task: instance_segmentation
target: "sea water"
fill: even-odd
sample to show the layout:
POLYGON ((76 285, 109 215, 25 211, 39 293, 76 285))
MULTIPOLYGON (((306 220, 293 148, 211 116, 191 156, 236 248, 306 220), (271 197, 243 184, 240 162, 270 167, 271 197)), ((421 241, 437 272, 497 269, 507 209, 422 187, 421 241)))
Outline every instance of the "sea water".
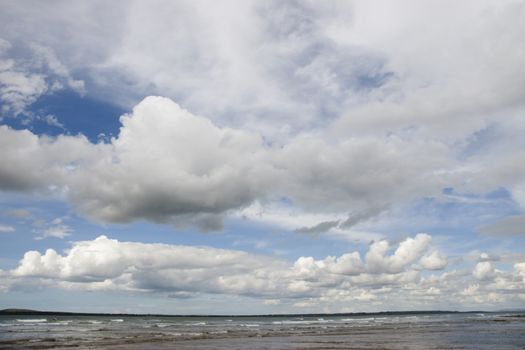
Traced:
POLYGON ((227 317, 128 316, 0 316, 0 349, 59 349, 63 348, 94 349, 503 349, 525 349, 525 315, 516 313, 453 313, 447 314, 388 315, 303 317, 299 316, 227 317))

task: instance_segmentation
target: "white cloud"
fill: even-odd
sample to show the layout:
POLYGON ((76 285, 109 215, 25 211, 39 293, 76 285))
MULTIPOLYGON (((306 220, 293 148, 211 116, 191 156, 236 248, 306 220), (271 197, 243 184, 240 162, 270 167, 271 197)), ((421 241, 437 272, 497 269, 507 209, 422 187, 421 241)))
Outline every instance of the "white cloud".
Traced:
POLYGON ((63 224, 58 224, 47 228, 42 231, 40 236, 35 237, 36 240, 39 240, 52 237, 62 239, 68 236, 70 236, 73 231, 73 229, 67 225, 63 224))
POLYGON ((2 115, 11 114, 18 115, 25 111, 27 107, 34 102, 47 91, 48 87, 43 76, 39 74, 34 74, 17 71, 13 69, 14 62, 10 60, 0 62, 2 69, 0 72, 0 98, 3 103, 1 111, 2 115))
POLYGON ((29 46, 34 55, 37 60, 36 62, 32 62, 32 64, 45 71, 55 79, 52 83, 52 90, 64 88, 61 81, 68 87, 80 94, 85 94, 85 85, 84 81, 74 79, 71 75, 69 70, 57 57, 55 53, 51 48, 35 43, 31 43, 29 46))
POLYGON ((69 225, 64 222, 67 217, 59 217, 49 221, 47 221, 42 219, 38 219, 33 222, 33 233, 35 233, 34 240, 42 240, 48 238, 54 238, 63 239, 71 235, 75 231, 69 225))
POLYGON ((514 266, 515 269, 523 278, 525 282, 525 262, 521 262, 523 263, 516 263, 514 266))
POLYGON ((420 260, 421 265, 426 269, 431 270, 441 270, 445 268, 447 266, 448 262, 446 258, 439 253, 439 251, 435 250, 431 253, 431 254, 423 256, 420 260))
POLYGON ((39 191, 46 192, 53 188, 62 187, 66 184, 66 179, 71 170, 77 163, 92 162, 96 159, 103 161, 106 153, 104 145, 92 145, 84 136, 61 136, 57 138, 39 137, 26 130, 15 131, 5 126, 0 126, 0 158, 3 162, 0 166, 0 189, 11 191, 39 191))
MULTIPOLYGON (((114 2, 94 1, 84 2, 56 1, 52 7, 39 2, 9 2, 0 12, 0 31, 6 40, 0 40, 0 99, 3 115, 30 114, 30 105, 43 96, 65 88, 134 110, 121 118, 120 135, 95 145, 82 136, 51 138, 0 126, 0 190, 57 194, 85 216, 100 222, 129 222, 143 219, 180 226, 193 225, 205 230, 221 228, 223 217, 229 215, 308 234, 321 234, 361 243, 372 241, 367 252, 354 252, 322 258, 302 257, 291 263, 270 259, 273 271, 241 254, 252 270, 225 268, 221 259, 212 277, 200 264, 189 273, 177 265, 148 270, 146 260, 135 261, 121 251, 146 250, 185 254, 190 250, 115 242, 111 252, 124 258, 116 262, 100 260, 100 270, 84 267, 86 259, 66 253, 30 253, 19 274, 56 279, 62 288, 168 290, 175 296, 190 292, 175 290, 179 286, 219 293, 260 294, 273 301, 282 294, 305 298, 296 305, 310 307, 333 300, 369 303, 383 300, 379 291, 394 283, 399 290, 389 291, 390 303, 402 306, 404 294, 420 300, 458 300, 464 303, 498 303, 522 288, 523 273, 520 262, 508 273, 495 269, 500 264, 523 261, 516 258, 498 261, 491 255, 481 256, 473 268, 427 276, 455 263, 431 247, 429 236, 424 234, 402 241, 397 249, 384 239, 386 235, 369 230, 377 216, 395 214, 396 208, 418 200, 463 200, 463 204, 497 189, 507 190, 521 211, 525 208, 524 100, 525 76, 523 68, 525 25, 523 4, 514 1, 430 2, 406 1, 292 2, 225 1, 218 4, 200 1, 114 2), (90 92, 75 76, 77 71, 89 79, 90 92), (447 186, 465 197, 441 194, 447 186), (168 97, 149 97, 138 103, 140 97, 157 94, 168 97)), ((505 238, 522 235, 523 212, 478 229, 480 233, 505 238)), ((35 231, 41 237, 64 237, 72 232, 65 223, 45 223, 35 231)), ((62 129, 56 116, 32 116, 62 129)), ((74 246, 81 254, 92 242, 85 242, 74 246)), ((100 239, 99 246, 107 250, 113 241, 100 239)), ((20 212, 10 217, 25 219, 30 216, 20 212)), ((489 204, 494 200, 488 195, 482 199, 489 204)))
MULTIPOLYGON (((7 116, 18 116, 22 114, 31 118, 40 118, 29 111, 28 107, 42 96, 68 87, 80 93, 84 93, 84 81, 72 79, 68 69, 60 62, 51 48, 34 43, 30 43, 28 47, 31 53, 29 58, 9 56, 12 46, 10 42, 0 38, 0 100, 2 104, 0 117, 7 116)), ((51 116, 42 117, 42 119, 55 125, 59 125, 58 121, 51 116)))
POLYGON ((233 285, 225 284, 223 279, 241 276, 266 266, 268 269, 277 267, 281 264, 279 261, 273 262, 264 257, 254 256, 240 251, 226 250, 205 247, 175 246, 163 244, 148 244, 117 241, 101 236, 92 241, 77 242, 65 255, 61 255, 50 249, 43 255, 35 251, 27 252, 17 268, 13 272, 13 276, 24 276, 45 277, 63 280, 67 282, 98 283, 111 279, 111 286, 117 285, 121 288, 132 289, 162 290, 163 289, 196 291, 201 286, 217 293, 223 288, 237 288, 233 285))
POLYGON ((398 273, 402 271, 411 264, 423 254, 429 245, 431 238, 428 234, 419 234, 412 238, 408 238, 399 245, 393 255, 389 256, 385 256, 385 254, 389 249, 389 243, 385 240, 372 243, 368 252, 365 257, 366 263, 370 272, 375 273, 386 271, 393 273, 398 273))
POLYGON ((136 106, 132 113, 122 116, 120 134, 108 143, 91 144, 84 136, 39 137, 28 131, 17 131, 0 126, 1 142, 0 186, 3 190, 62 192, 80 213, 103 222, 127 222, 143 219, 180 226, 193 225, 205 230, 222 228, 222 216, 229 214, 280 225, 291 230, 324 232, 359 240, 378 238, 376 233, 359 230, 359 226, 392 207, 426 197, 440 198, 442 188, 469 182, 473 171, 457 171, 458 164, 444 143, 423 141, 413 142, 397 137, 366 137, 328 142, 320 135, 299 135, 282 145, 265 145, 262 136, 243 130, 216 126, 207 119, 191 114, 168 98, 148 97, 136 106), (271 207, 283 198, 290 204, 271 207))
POLYGON ((14 232, 15 230, 15 228, 13 226, 5 225, 0 224, 0 233, 7 233, 14 232))
MULTIPOLYGON (((382 254, 378 259, 394 265, 395 269, 388 265, 361 259, 359 252, 350 252, 337 257, 329 256, 318 261, 312 257, 301 257, 292 263, 270 256, 255 255, 241 251, 203 247, 146 243, 122 242, 102 236, 94 240, 73 243, 72 247, 61 254, 50 248, 43 254, 36 251, 27 252, 14 270, 5 273, 12 285, 38 284, 68 289, 93 290, 119 290, 164 293, 168 296, 189 298, 197 294, 208 293, 231 295, 244 295, 260 299, 263 304, 270 306, 293 305, 318 310, 323 307, 341 307, 349 302, 358 307, 371 303, 383 309, 394 302, 399 308, 444 303, 452 307, 473 305, 484 302, 493 305, 519 300, 525 279, 521 274, 521 264, 516 264, 515 271, 506 273, 495 271, 492 280, 486 279, 478 280, 482 276, 469 275, 468 272, 452 271, 425 277, 418 271, 428 235, 419 235, 403 240, 391 255, 382 254)), ((385 247, 384 243, 378 241, 375 247, 371 245, 366 256, 385 247)), ((480 262, 475 268, 481 271, 480 265, 488 262, 480 262)), ((491 265, 486 271, 494 271, 491 265)))
POLYGON ((461 294, 467 296, 471 296, 476 295, 479 289, 479 284, 471 284, 461 292, 461 294))
MULTIPOLYGON (((381 271, 377 266, 370 266, 368 261, 362 263, 359 252, 346 253, 337 258, 329 256, 322 260, 316 260, 311 257, 299 257, 291 267, 284 261, 272 257, 252 255, 241 251, 219 249, 207 247, 176 246, 171 245, 122 242, 101 236, 92 241, 77 242, 63 256, 50 248, 44 254, 34 251, 27 252, 17 268, 12 272, 15 277, 44 277, 70 282, 85 283, 111 281, 111 287, 153 290, 179 290, 196 291, 202 288, 207 292, 271 295, 282 293, 289 296, 307 293, 316 293, 316 288, 344 283, 348 277, 362 275, 363 281, 356 279, 350 283, 396 283, 403 279, 402 274, 410 271, 410 262, 415 259, 404 260, 403 255, 421 255, 421 250, 412 243, 413 239, 409 238, 402 242, 394 255, 382 258, 391 261, 403 260, 403 263, 394 263, 397 267, 395 271, 385 265, 381 271), (392 274, 392 278, 386 277, 392 274)), ((422 235, 418 235, 414 240, 420 240, 422 235)))
MULTIPOLYGON (((131 114, 122 116, 120 134, 108 144, 91 144, 84 137, 61 136, 55 139, 37 136, 27 131, 15 131, 2 126, 2 157, 4 161, 0 166, 0 187, 9 190, 47 190, 55 188, 63 191, 79 212, 101 221, 126 222, 144 218, 149 220, 182 226, 190 224, 205 229, 218 229, 221 225, 221 216, 230 210, 239 209, 259 199, 290 198, 294 206, 306 209, 305 214, 320 212, 329 214, 319 217, 336 218, 322 221, 340 221, 345 225, 351 219, 351 226, 383 211, 386 203, 414 199, 425 193, 439 193, 443 176, 428 173, 427 168, 439 169, 447 163, 437 154, 429 157, 441 148, 420 144, 417 150, 409 150, 401 140, 352 139, 334 145, 313 136, 298 136, 282 147, 264 145, 261 136, 246 131, 215 126, 208 120, 185 111, 168 98, 148 97, 136 106, 131 114)), ((298 226, 292 229, 300 229, 305 224, 296 220, 298 226)))
POLYGON ((480 280, 485 280, 493 277, 495 273, 493 264, 489 261, 482 261, 477 263, 473 271, 473 273, 474 277, 480 280))
POLYGON ((278 299, 267 299, 263 301, 264 305, 268 305, 273 306, 278 305, 280 304, 280 300, 278 299))
MULTIPOLYGON (((43 153, 34 149, 17 161, 9 158, 11 169, 21 169, 19 180, 12 170, 0 169, 0 184, 5 189, 35 189, 53 185, 67 188, 69 198, 80 211, 98 220, 123 222, 142 218, 179 225, 196 225, 204 229, 220 228, 222 214, 244 208, 257 199, 265 203, 285 197, 307 215, 318 215, 320 220, 290 228, 324 232, 332 225, 331 233, 368 221, 393 206, 426 197, 440 198, 443 187, 456 187, 482 194, 505 186, 518 204, 524 202, 523 165, 522 143, 524 106, 521 95, 525 82, 522 66, 524 51, 519 43, 525 30, 521 16, 521 5, 510 1, 465 3, 447 2, 447 7, 408 1, 393 5, 389 2, 267 3, 252 1, 213 4, 198 2, 158 2, 156 6, 133 0, 130 4, 95 2, 76 4, 58 1, 53 12, 42 4, 6 6, 0 18, 4 35, 12 43, 32 41, 33 65, 49 73, 32 74, 11 57, 2 61, 15 92, 21 90, 18 111, 57 83, 82 92, 82 83, 72 77, 71 70, 88 73, 101 98, 132 106, 140 96, 156 93, 167 95, 195 114, 208 117, 212 124, 163 99, 145 99, 124 120, 121 132, 96 163, 86 162, 82 155, 74 173, 66 176, 37 158, 43 153), (236 144, 212 144, 229 133, 236 144), (93 27, 90 14, 97 13, 98 25, 93 27), (496 138, 482 136, 496 129, 496 138)), ((9 52, 9 42, 2 41, 3 53, 9 52)))
POLYGON ((125 222, 143 218, 159 222, 169 222, 176 225, 194 224, 203 228, 216 228, 221 222, 219 215, 230 209, 237 208, 248 204, 265 191, 268 174, 265 163, 265 152, 260 137, 244 131, 217 127, 208 120, 191 114, 169 99, 158 97, 148 97, 135 107, 132 114, 121 117, 122 127, 118 138, 112 139, 112 152, 106 155, 106 161, 78 168, 68 179, 69 197, 80 211, 99 220, 118 222, 125 222))
POLYGON ((116 3, 93 2, 78 4, 61 1, 52 11, 39 3, 30 7, 17 4, 7 5, 2 18, 3 30, 7 38, 28 38, 54 46, 72 66, 89 71, 110 100, 130 100, 138 95, 163 93, 196 113, 238 126, 248 126, 273 136, 286 136, 298 129, 309 129, 345 113, 349 115, 339 124, 352 126, 339 129, 342 134, 353 133, 395 131, 411 128, 417 132, 461 139, 484 127, 486 114, 508 105, 519 103, 524 77, 520 67, 524 52, 519 43, 524 31, 520 4, 513 1, 462 3, 447 0, 446 5, 404 1, 394 5, 387 1, 369 3, 365 1, 304 3, 242 1, 242 5, 232 1, 211 4, 199 1, 177 2, 158 1, 153 5, 140 2, 116 3), (87 14, 98 13, 99 26, 94 27, 87 14), (108 83, 132 81, 116 90, 108 83), (454 121, 453 131, 449 126, 450 121, 454 121), (131 84, 134 91, 125 90, 131 84))

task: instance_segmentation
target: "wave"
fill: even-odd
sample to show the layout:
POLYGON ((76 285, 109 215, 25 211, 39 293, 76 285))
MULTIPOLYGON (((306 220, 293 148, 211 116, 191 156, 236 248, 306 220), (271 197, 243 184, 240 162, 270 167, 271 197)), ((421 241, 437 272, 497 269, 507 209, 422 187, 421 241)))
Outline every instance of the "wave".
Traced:
POLYGON ((277 321, 273 321, 272 324, 277 325, 304 325, 321 324, 333 322, 335 321, 331 320, 318 319, 316 320, 289 320, 277 321))
POLYGON ((55 322, 47 322, 46 325, 55 326, 65 326, 69 325, 72 321, 57 321, 55 322))
POLYGON ((173 324, 167 323, 156 323, 154 326, 161 328, 169 327, 173 326, 173 324))

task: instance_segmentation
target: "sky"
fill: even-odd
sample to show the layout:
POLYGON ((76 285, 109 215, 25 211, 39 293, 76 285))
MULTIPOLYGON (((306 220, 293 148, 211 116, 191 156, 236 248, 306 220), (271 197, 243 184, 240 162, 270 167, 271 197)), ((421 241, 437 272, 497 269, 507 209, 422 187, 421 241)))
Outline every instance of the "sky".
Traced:
POLYGON ((513 0, 287 1, 20 1, 0 0, 0 299, 0 307, 86 312, 117 312, 183 314, 243 314, 425 310, 500 310, 525 308, 525 47, 525 2, 513 0))

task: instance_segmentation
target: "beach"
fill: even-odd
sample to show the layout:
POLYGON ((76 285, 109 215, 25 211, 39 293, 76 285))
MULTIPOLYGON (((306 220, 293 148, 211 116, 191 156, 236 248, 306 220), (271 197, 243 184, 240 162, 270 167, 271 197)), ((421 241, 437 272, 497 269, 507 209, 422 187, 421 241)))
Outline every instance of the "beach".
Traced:
POLYGON ((224 350, 229 349, 425 349, 523 349, 525 342, 525 315, 514 313, 452 313, 442 314, 304 317, 299 316, 229 317, 187 317, 129 316, 117 318, 110 316, 63 316, 47 317, 26 315, 22 316, 1 316, 0 321, 0 348, 5 350, 34 349, 130 349, 134 350, 151 349, 165 350, 170 349, 224 350))

